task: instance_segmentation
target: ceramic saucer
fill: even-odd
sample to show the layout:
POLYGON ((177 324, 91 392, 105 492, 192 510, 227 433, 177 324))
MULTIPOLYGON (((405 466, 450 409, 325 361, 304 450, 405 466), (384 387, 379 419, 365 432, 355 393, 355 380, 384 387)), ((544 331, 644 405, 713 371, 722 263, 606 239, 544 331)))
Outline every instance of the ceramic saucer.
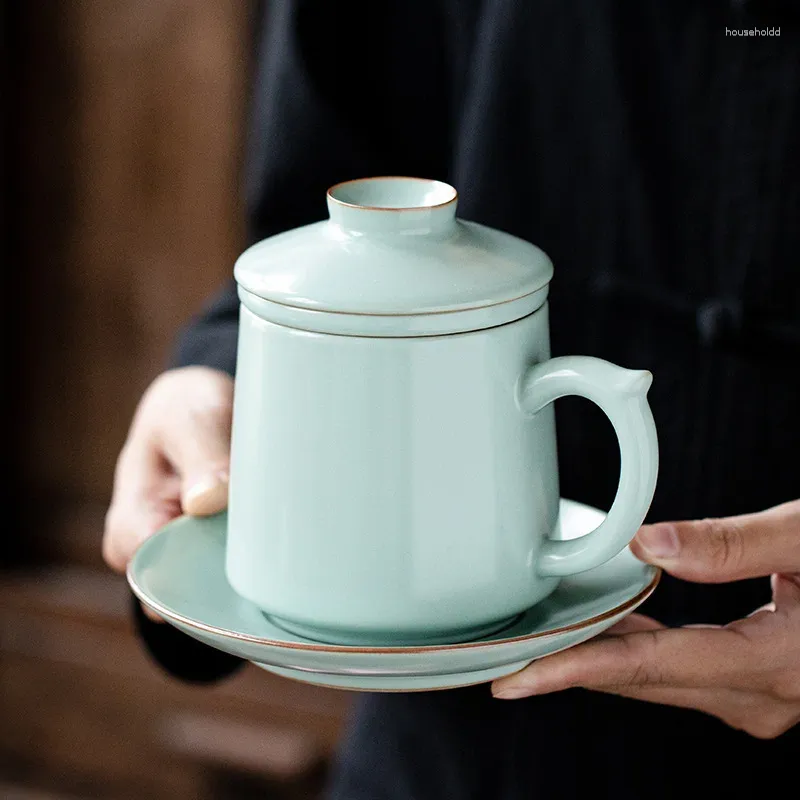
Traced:
MULTIPOLYGON (((637 560, 627 549, 600 567, 563 579, 552 595, 523 614, 506 629, 484 638, 464 643, 406 647, 370 647, 323 644, 292 634, 273 624, 257 607, 237 595, 227 582, 224 569, 227 514, 202 519, 182 517, 171 522, 139 548, 128 567, 128 580, 135 594, 178 629, 211 646, 250 661, 276 674, 315 684, 362 691, 412 691, 451 688, 489 681, 520 669, 534 659, 565 649, 595 636, 629 614, 651 594, 658 582, 660 571, 637 560)), ((571 539, 593 530, 604 519, 604 513, 588 506, 561 499, 558 538, 571 539)))

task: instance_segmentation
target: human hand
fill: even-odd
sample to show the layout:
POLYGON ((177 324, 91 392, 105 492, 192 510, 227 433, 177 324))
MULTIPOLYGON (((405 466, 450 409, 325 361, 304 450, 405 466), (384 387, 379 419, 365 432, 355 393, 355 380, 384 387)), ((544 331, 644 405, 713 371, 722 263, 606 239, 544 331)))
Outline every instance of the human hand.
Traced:
POLYGON ((670 630, 649 617, 633 614, 608 631, 608 635, 534 662, 518 673, 496 680, 491 687, 496 698, 509 699, 552 692, 571 687, 583 687, 657 703, 701 710, 758 738, 774 738, 800 722, 800 499, 757 513, 736 517, 643 526, 630 546, 639 559, 659 566, 679 578, 695 582, 719 583, 772 574, 772 603, 726 626, 689 626, 670 630))
MULTIPOLYGON (((203 516, 219 512, 227 506, 228 474, 232 411, 233 381, 227 374, 210 368, 194 366, 166 371, 152 383, 141 399, 116 466, 112 501, 106 517, 103 541, 103 555, 107 564, 118 572, 124 572, 131 557, 140 544, 165 524, 182 513, 203 516)), ((145 608, 152 619, 154 613, 145 608)))

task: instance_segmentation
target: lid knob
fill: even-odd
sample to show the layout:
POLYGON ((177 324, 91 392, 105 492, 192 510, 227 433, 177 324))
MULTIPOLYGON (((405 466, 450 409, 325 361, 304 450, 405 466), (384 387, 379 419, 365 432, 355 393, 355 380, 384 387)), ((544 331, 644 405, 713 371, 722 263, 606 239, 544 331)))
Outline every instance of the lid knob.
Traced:
POLYGON ((446 230, 454 226, 458 194, 454 187, 441 181, 406 177, 379 177, 352 180, 334 185, 327 191, 327 203, 331 221, 349 232, 421 234, 446 230))

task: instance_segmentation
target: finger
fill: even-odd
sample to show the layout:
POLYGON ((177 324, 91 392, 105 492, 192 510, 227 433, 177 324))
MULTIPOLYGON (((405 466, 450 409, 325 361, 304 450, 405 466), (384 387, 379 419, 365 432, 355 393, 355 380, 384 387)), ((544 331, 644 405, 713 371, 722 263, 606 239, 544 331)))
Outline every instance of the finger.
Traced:
POLYGON ((682 626, 682 630, 720 630, 723 626, 717 624, 703 623, 692 623, 682 626))
POLYGON ((219 469, 199 479, 193 479, 191 475, 184 477, 182 493, 182 506, 185 513, 194 516, 206 516, 220 512, 227 507, 229 479, 227 470, 219 469))
POLYGON ((774 613, 776 610, 776 606, 774 601, 765 604, 757 608, 751 612, 747 615, 746 619, 750 619, 758 617, 768 613, 774 613))
POLYGON ((178 480, 166 463, 158 457, 150 443, 134 439, 124 447, 116 467, 113 498, 105 521, 103 541, 103 555, 106 562, 117 572, 124 572, 131 557, 142 541, 180 513, 178 480))
POLYGON ((794 573, 776 573, 771 576, 771 582, 773 597, 773 601, 772 605, 775 611, 779 611, 783 612, 793 610, 800 608, 800 574, 794 573))
POLYGON ((604 635, 624 635, 632 633, 655 630, 660 630, 665 627, 663 624, 647 616, 635 613, 628 616, 607 630, 604 635))
POLYGON ((548 693, 578 686, 601 689, 613 686, 645 687, 667 685, 685 688, 702 688, 722 685, 734 687, 757 672, 752 662, 758 650, 739 631, 725 628, 714 630, 665 629, 597 639, 536 661, 518 673, 495 681, 494 691, 509 698, 548 693))
POLYGON ((631 550, 641 560, 661 566, 673 575, 690 581, 714 583, 764 576, 778 572, 800 572, 800 501, 792 501, 761 512, 734 517, 681 522, 661 523, 642 527, 631 544, 631 550))
POLYGON ((231 407, 225 400, 188 409, 177 418, 173 424, 162 428, 161 443, 165 454, 181 478, 181 501, 184 512, 192 515, 203 516, 219 512, 227 506, 229 457, 231 430, 231 407))
POLYGON ((651 687, 610 686, 599 691, 641 701, 701 711, 716 716, 720 716, 727 711, 732 711, 742 705, 739 692, 727 689, 693 688, 676 687, 672 686, 651 687))
POLYGON ((154 622, 159 623, 163 623, 164 619, 154 610, 143 602, 140 603, 143 612, 148 619, 154 622))

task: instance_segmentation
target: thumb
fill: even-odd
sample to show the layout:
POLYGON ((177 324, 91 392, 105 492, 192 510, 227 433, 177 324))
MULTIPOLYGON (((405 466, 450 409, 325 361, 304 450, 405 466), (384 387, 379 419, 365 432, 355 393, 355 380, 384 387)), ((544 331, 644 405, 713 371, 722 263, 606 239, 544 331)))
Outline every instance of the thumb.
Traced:
POLYGON ((653 524, 642 527, 631 544, 631 550, 640 560, 660 566, 677 577, 696 582, 712 583, 725 582, 777 573, 800 571, 800 501, 792 501, 761 512, 733 517, 653 524))
POLYGON ((182 482, 182 491, 181 504, 185 513, 194 516, 208 516, 219 512, 227 508, 229 475, 227 469, 219 469, 200 478, 185 478, 182 482))
POLYGON ((213 406, 193 411, 171 428, 164 443, 164 452, 181 478, 181 505, 184 513, 195 516, 205 516, 220 512, 227 507, 229 474, 231 423, 230 408, 213 406))

